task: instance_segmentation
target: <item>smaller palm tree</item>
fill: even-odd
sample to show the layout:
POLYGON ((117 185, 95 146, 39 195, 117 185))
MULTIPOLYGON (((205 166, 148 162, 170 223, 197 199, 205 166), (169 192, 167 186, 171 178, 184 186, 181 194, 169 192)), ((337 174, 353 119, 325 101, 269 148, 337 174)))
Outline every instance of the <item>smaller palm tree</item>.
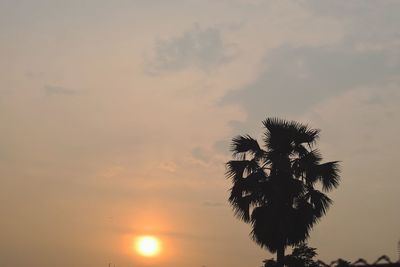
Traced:
POLYGON ((337 187, 339 183, 339 167, 337 161, 321 163, 322 159, 321 153, 314 148, 320 131, 293 121, 288 121, 275 118, 269 118, 262 122, 266 130, 263 138, 264 146, 260 146, 257 140, 247 135, 235 137, 232 141, 233 160, 227 162, 227 177, 232 180, 233 185, 230 191, 229 201, 233 208, 237 217, 247 223, 251 223, 252 227, 251 235, 254 241, 262 247, 266 247, 269 251, 277 253, 277 267, 283 267, 286 247, 300 244, 308 238, 310 230, 315 224, 326 212, 332 202, 325 193, 337 187), (319 186, 322 191, 318 190, 319 186))

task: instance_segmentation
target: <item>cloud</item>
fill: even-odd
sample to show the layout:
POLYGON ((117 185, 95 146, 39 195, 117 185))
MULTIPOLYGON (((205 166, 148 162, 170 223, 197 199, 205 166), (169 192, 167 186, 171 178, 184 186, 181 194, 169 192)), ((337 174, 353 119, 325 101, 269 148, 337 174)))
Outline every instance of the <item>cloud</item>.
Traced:
POLYGON ((400 7, 400 3, 393 1, 388 1, 381 5, 373 1, 332 2, 310 1, 301 4, 313 20, 324 18, 338 22, 341 33, 341 39, 320 44, 296 42, 288 40, 284 41, 277 47, 265 51, 264 57, 260 63, 258 73, 251 81, 235 90, 228 92, 220 101, 221 105, 234 105, 242 108, 247 117, 244 121, 239 120, 230 124, 236 133, 253 130, 258 133, 261 120, 267 116, 292 117, 306 112, 325 100, 335 97, 347 91, 362 87, 384 87, 400 73, 400 36, 398 32, 398 27, 400 20, 395 11, 400 7))
POLYGON ((62 86, 46 85, 44 88, 45 92, 47 96, 60 95, 76 95, 78 92, 75 90, 63 87, 62 86))
POLYGON ((275 50, 264 59, 263 70, 255 81, 238 91, 234 91, 225 97, 224 102, 239 102, 249 111, 251 115, 269 112, 292 113, 305 111, 309 106, 313 105, 326 98, 339 93, 355 86, 382 82, 389 77, 397 74, 400 70, 400 64, 390 64, 391 54, 376 51, 358 52, 353 49, 342 46, 317 48, 284 46, 275 50))
POLYGON ((213 147, 215 150, 216 151, 224 155, 230 155, 230 141, 228 140, 219 140, 214 143, 213 147))
POLYGON ((400 54, 393 49, 367 50, 359 50, 354 46, 344 43, 336 46, 315 48, 305 47, 282 46, 272 51, 264 59, 260 73, 254 81, 236 91, 231 91, 222 99, 221 104, 235 104, 243 107, 248 116, 247 121, 234 123, 234 130, 251 129, 267 116, 274 116, 285 117, 304 113, 322 101, 358 87, 377 86, 386 84, 400 73, 400 54))
POLYGON ((43 78, 45 74, 43 71, 35 71, 29 70, 25 72, 25 76, 30 79, 41 78, 43 78))
MULTIPOLYGON (((392 146, 399 134, 400 129, 395 122, 400 115, 400 109, 398 105, 398 99, 400 99, 398 80, 391 84, 383 87, 363 87, 348 91, 338 96, 323 102, 314 107, 301 118, 305 120, 310 121, 323 129, 323 137, 329 139, 332 145, 328 150, 344 157, 346 161, 355 161, 363 157, 365 162, 368 158, 375 157, 379 157, 383 161, 376 165, 387 164, 389 162, 383 159, 388 155, 394 158, 397 152, 397 148, 392 146)), ((385 170, 389 171, 390 167, 385 170)))
POLYGON ((233 54, 232 49, 235 46, 225 44, 221 32, 216 28, 211 27, 203 29, 196 24, 193 28, 185 32, 181 35, 167 40, 162 40, 157 42, 155 47, 154 56, 146 66, 146 70, 152 74, 157 74, 164 71, 178 71, 190 67, 206 70, 217 67, 232 60, 233 54))
POLYGON ((158 167, 159 169, 169 172, 176 172, 177 168, 177 164, 175 162, 171 161, 164 161, 160 163, 158 167))
POLYGON ((400 23, 400 18, 397 11, 400 7, 400 1, 368 1, 332 1, 328 2, 316 1, 311 1, 307 2, 307 6, 316 14, 330 17, 343 22, 347 30, 347 39, 350 45, 356 46, 359 50, 385 50, 393 52, 399 51, 400 45, 400 36, 398 30, 398 26, 400 23))
POLYGON ((210 156, 205 150, 200 147, 197 147, 192 150, 192 156, 196 159, 202 161, 206 163, 210 160, 210 156))

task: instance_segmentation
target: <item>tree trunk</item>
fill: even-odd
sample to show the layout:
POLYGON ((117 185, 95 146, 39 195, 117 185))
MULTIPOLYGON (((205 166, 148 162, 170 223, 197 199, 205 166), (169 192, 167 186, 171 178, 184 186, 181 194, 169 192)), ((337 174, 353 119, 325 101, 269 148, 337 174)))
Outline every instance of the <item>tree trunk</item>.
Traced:
POLYGON ((284 246, 280 246, 282 247, 278 248, 277 253, 277 267, 284 267, 285 250, 285 247, 284 246))

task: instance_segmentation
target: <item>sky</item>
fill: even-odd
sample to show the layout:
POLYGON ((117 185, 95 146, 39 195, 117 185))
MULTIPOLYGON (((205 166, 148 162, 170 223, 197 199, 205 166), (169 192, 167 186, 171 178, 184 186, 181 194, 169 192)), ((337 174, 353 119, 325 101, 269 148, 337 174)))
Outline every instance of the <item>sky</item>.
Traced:
POLYGON ((268 117, 278 117, 301 122, 322 130, 318 145, 326 161, 341 160, 342 178, 339 188, 329 195, 335 202, 328 213, 312 231, 309 244, 318 249, 318 258, 328 262, 340 258, 352 261, 362 258, 372 261, 384 254, 397 261, 397 243, 400 238, 400 185, 397 167, 400 130, 400 1, 369 1, 157 0, 0 0, 0 223, 0 258, 4 266, 78 267, 107 266, 111 263, 119 267, 260 266, 263 260, 275 256, 256 245, 249 237, 250 226, 236 219, 227 201, 230 183, 225 177, 225 163, 230 159, 229 142, 237 134, 249 134, 259 139, 263 132, 261 121, 268 117), (139 235, 155 235, 162 243, 162 254, 152 259, 145 259, 134 252, 133 241, 139 235))

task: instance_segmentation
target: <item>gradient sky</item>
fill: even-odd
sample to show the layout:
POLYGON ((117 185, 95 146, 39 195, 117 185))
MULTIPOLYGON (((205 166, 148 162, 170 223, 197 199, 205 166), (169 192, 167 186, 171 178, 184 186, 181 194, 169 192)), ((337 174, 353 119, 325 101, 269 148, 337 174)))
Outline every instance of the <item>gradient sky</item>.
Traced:
POLYGON ((248 133, 256 137, 262 135, 261 120, 273 116, 296 120, 323 130, 319 145, 326 160, 342 160, 342 184, 331 196, 335 203, 311 234, 310 245, 318 248, 319 258, 328 262, 340 257, 353 261, 361 257, 373 261, 384 253, 397 260, 397 243, 400 237, 400 188, 398 166, 400 126, 400 1, 282 1, 234 0, 0 0, 0 257, 2 265, 17 267, 90 267, 107 266, 110 261, 118 267, 133 266, 185 267, 190 266, 229 267, 260 266, 263 259, 273 257, 249 239, 250 227, 235 218, 226 200, 230 184, 224 177, 224 162, 230 159, 229 142, 234 135, 248 133), (156 260, 144 261, 132 251, 132 238, 143 233, 159 236, 164 244, 164 253, 156 260))

